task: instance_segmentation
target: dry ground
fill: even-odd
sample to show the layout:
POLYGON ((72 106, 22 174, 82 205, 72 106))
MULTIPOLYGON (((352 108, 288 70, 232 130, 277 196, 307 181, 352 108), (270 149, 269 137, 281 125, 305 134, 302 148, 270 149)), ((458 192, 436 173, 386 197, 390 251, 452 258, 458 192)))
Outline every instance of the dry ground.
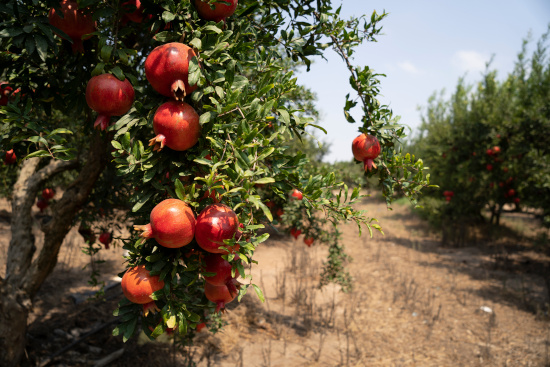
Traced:
MULTIPOLYGON (((513 234, 465 248, 442 248, 436 235, 430 233, 425 223, 412 213, 409 205, 397 205, 389 212, 381 201, 373 198, 362 204, 369 214, 379 219, 386 235, 375 234, 373 240, 364 234, 360 238, 355 225, 342 226, 342 240, 353 260, 348 267, 354 279, 354 292, 344 295, 335 285, 318 289, 319 275, 326 249, 315 245, 310 248, 288 236, 274 235, 257 253, 258 266, 253 268, 254 281, 263 288, 267 301, 263 305, 251 291, 240 304, 231 303, 226 315, 228 323, 223 332, 214 335, 205 331, 198 334, 193 347, 178 351, 170 344, 138 344, 135 339, 123 346, 120 338, 110 336, 111 324, 52 361, 51 366, 94 366, 102 357, 118 352, 122 355, 109 366, 133 366, 192 365, 190 359, 199 366, 550 366, 550 337, 547 290, 538 268, 549 263, 550 257, 531 244, 530 237, 513 234)), ((30 321, 27 365, 33 366, 94 328, 112 320, 111 312, 121 295, 118 286, 106 292, 107 301, 75 304, 71 295, 88 290, 89 268, 82 269, 88 260, 78 249, 83 242, 74 229, 64 247, 54 274, 45 282, 35 303, 35 309, 30 321)), ((120 247, 99 253, 106 262, 102 266, 106 282, 123 268, 120 247)), ((537 227, 529 216, 512 219, 509 224, 523 228, 537 227)), ((1 222, 0 231, 4 235, 0 243, 0 254, 5 254, 9 233, 7 223, 1 222)))

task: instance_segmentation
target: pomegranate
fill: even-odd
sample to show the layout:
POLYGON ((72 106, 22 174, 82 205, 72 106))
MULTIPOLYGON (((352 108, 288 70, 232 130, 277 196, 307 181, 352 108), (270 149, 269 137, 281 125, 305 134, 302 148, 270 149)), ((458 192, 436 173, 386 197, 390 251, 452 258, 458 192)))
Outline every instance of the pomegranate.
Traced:
POLYGON ((278 208, 276 212, 276 214, 279 218, 283 216, 281 215, 284 215, 284 210, 282 208, 278 208))
POLYGON ((518 197, 514 198, 514 202, 517 204, 521 203, 520 202, 520 198, 516 198, 518 197))
POLYGON ((493 154, 499 154, 501 150, 499 146, 494 146, 492 149, 493 154))
MULTIPOLYGON (((218 247, 222 246, 227 247, 223 241, 234 237, 239 227, 239 222, 237 216, 233 210, 224 204, 216 203, 208 206, 201 212, 197 218, 197 222, 195 235, 195 239, 201 248, 206 251, 212 253, 220 253, 225 254, 227 251, 218 247)), ((236 252, 235 246, 229 249, 236 252)))
POLYGON ((188 77, 189 61, 196 55, 192 48, 181 43, 173 42, 156 47, 148 56, 145 62, 145 71, 147 80, 157 92, 165 96, 180 100, 194 91, 197 87, 196 85, 190 86, 188 83, 188 77))
POLYGON ((493 155, 493 150, 489 148, 489 149, 486 150, 486 154, 489 155, 493 155))
POLYGON ((124 13, 122 20, 124 25, 127 21, 131 21, 137 23, 141 23, 143 20, 143 13, 141 7, 141 0, 130 0, 122 3, 122 9, 124 13), (135 6, 135 10, 133 12, 131 11, 135 6))
MULTIPOLYGON (((62 17, 58 14, 54 8, 51 9, 48 16, 49 22, 51 25, 61 30, 71 38, 73 42, 72 46, 73 52, 85 52, 82 43, 82 37, 87 34, 95 32, 96 28, 96 23, 93 19, 91 14, 85 14, 82 9, 78 10, 78 5, 76 1, 64 0, 60 2, 62 17)), ((92 37, 88 36, 85 39, 92 37)))
POLYGON ((41 214, 49 205, 49 203, 47 199, 39 199, 36 204, 36 205, 40 210, 41 214))
POLYGON ((493 167, 491 164, 487 164, 486 167, 486 168, 488 171, 492 171, 493 167))
POLYGON ((122 278, 121 284, 122 290, 127 299, 134 303, 141 304, 146 304, 152 302, 151 294, 156 291, 161 290, 164 286, 164 281, 160 280, 159 275, 151 276, 149 270, 145 269, 145 265, 139 265, 132 268, 128 269, 122 278))
POLYGON ((296 239, 298 238, 301 233, 301 230, 294 228, 293 228, 290 230, 290 234, 296 239))
POLYGON ((364 162, 364 167, 365 171, 369 171, 377 168, 377 167, 373 160, 377 158, 380 153, 381 149, 380 145, 376 137, 371 135, 362 134, 355 138, 352 144, 352 151, 354 156, 356 160, 364 162))
POLYGON ((78 231, 80 235, 84 238, 85 241, 91 244, 95 242, 96 241, 96 237, 91 228, 83 224, 82 223, 79 227, 78 231))
POLYGON ((12 148, 11 150, 7 151, 5 155, 4 162, 5 165, 10 165, 16 163, 16 160, 17 158, 12 148))
POLYGON ((502 169, 504 173, 507 173, 509 170, 509 168, 507 167, 503 167, 502 169))
POLYGON ((298 200, 302 200, 303 198, 303 193, 296 189, 294 189, 291 194, 291 196, 298 200))
POLYGON ((103 244, 105 247, 105 249, 109 249, 109 246, 112 240, 110 232, 103 232, 99 237, 99 242, 103 244))
POLYGON ((450 202, 452 199, 452 197, 450 196, 448 196, 445 198, 447 202, 450 202))
POLYGON ((53 199, 55 195, 55 191, 51 188, 47 188, 42 191, 42 197, 45 199, 50 200, 48 199, 53 199))
POLYGON ((443 195, 447 197, 450 197, 454 196, 454 192, 452 191, 445 191, 444 190, 443 195))
POLYGON ((209 1, 195 0, 194 4, 200 17, 205 20, 219 22, 225 19, 230 16, 234 13, 238 4, 238 0, 221 0, 231 4, 229 5, 223 4, 222 1, 214 3, 212 9, 208 2, 209 1))
POLYGON ((314 241, 314 238, 312 237, 306 237, 304 239, 304 243, 310 248, 314 241))
POLYGON ((153 126, 156 137, 149 141, 149 145, 154 147, 154 151, 160 151, 164 146, 168 146, 171 150, 184 151, 190 148, 197 143, 200 135, 200 130, 199 117, 195 110, 188 103, 174 101, 170 101, 161 105, 157 110, 153 119, 153 126))
MULTIPOLYGON (((205 273, 216 273, 216 275, 210 276, 205 276, 205 281, 213 285, 218 286, 226 285, 229 289, 231 293, 237 292, 232 275, 232 266, 227 260, 223 259, 221 255, 216 253, 209 253, 205 258, 205 263, 206 265, 204 269, 205 273)), ((239 276, 238 269, 235 272, 235 277, 239 276)))
MULTIPOLYGON (((232 301, 237 296, 237 292, 232 293, 226 285, 218 286, 213 285, 207 282, 205 282, 204 290, 206 295, 207 299, 215 303, 216 303, 216 307, 215 311, 216 313, 224 309, 226 304, 232 301)), ((237 285, 236 281, 234 281, 237 285)))
POLYGON ((8 104, 9 98, 12 93, 13 89, 11 86, 9 86, 7 82, 0 82, 0 106, 4 106, 8 104))
POLYGON ((190 207, 183 201, 176 199, 166 199, 154 207, 150 215, 150 223, 146 225, 137 225, 133 228, 138 231, 142 231, 139 237, 148 238, 154 238, 161 246, 169 248, 179 248, 187 245, 192 241, 195 233, 195 226, 196 222, 195 217, 190 207))
POLYGON ((514 189, 509 189, 507 194, 508 194, 509 197, 511 197, 515 196, 516 193, 514 189))
POLYGON ((86 93, 86 100, 89 107, 99 113, 93 127, 98 127, 104 131, 109 125, 109 120, 111 116, 118 116, 123 115, 129 111, 133 103, 135 95, 134 89, 128 79, 122 81, 110 74, 106 73, 91 78, 87 84, 86 93))

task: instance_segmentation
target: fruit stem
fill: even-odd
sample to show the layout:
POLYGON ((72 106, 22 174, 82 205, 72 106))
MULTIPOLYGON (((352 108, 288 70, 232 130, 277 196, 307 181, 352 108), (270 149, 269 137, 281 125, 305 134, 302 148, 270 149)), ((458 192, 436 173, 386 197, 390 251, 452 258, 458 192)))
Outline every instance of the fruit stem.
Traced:
POLYGON ((153 146, 153 150, 155 151, 159 151, 162 150, 165 145, 165 141, 166 139, 164 135, 160 134, 155 137, 149 140, 149 146, 153 146))
POLYGON ((171 89, 174 99, 177 101, 183 101, 186 96, 185 85, 183 81, 181 80, 177 80, 171 85, 171 89))
POLYGON ((94 124, 94 128, 98 128, 99 126, 99 130, 106 130, 109 125, 110 120, 110 116, 102 114, 99 114, 94 124))
POLYGON ((225 302, 221 301, 219 301, 218 303, 217 301, 217 306, 215 310, 215 313, 218 313, 221 309, 222 311, 222 313, 225 309, 225 302))
POLYGON ((150 222, 149 224, 143 225, 134 225, 134 230, 138 231, 142 231, 139 236, 146 239, 153 238, 153 232, 150 222))

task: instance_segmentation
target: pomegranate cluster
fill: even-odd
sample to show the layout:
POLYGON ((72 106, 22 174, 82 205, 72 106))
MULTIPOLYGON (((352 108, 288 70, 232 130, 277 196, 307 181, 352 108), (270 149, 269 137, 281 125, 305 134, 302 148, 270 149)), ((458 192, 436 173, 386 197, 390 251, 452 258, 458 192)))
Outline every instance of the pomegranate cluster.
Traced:
MULTIPOLYGON (((194 240, 206 252, 204 273, 205 285, 205 294, 208 299, 216 304, 216 312, 225 308, 225 304, 232 301, 237 296, 239 284, 236 279, 239 275, 238 270, 233 274, 232 265, 221 256, 230 253, 235 253, 238 249, 238 245, 230 246, 224 245, 224 240, 234 239, 238 240, 241 236, 239 229, 240 225, 236 213, 226 205, 218 203, 210 205, 203 209, 197 218, 189 206, 180 199, 166 199, 154 207, 150 214, 150 223, 145 225, 135 225, 134 229, 141 232, 140 237, 148 239, 153 238, 161 246, 172 249, 180 248, 189 244, 194 240)), ((129 285, 124 293, 128 292, 127 298, 131 300, 134 294, 129 285)), ((137 285, 128 280, 124 284, 132 284, 133 288, 139 289, 137 285)), ((152 302, 147 298, 142 298, 143 303, 152 302)), ((131 272, 129 278, 134 279, 131 272)))

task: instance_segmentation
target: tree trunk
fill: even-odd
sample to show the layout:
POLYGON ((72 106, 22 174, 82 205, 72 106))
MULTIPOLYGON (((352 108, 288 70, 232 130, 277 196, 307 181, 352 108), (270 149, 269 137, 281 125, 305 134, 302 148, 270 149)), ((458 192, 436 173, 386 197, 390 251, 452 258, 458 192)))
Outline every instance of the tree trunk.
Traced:
POLYGON ((54 270, 61 245, 73 222, 74 217, 82 205, 85 204, 92 189, 108 160, 109 137, 96 132, 92 138, 86 161, 75 181, 67 188, 62 197, 51 208, 53 215, 52 219, 42 227, 44 234, 44 244, 38 257, 32 261, 36 249, 34 237, 32 233, 32 221, 31 210, 40 188, 46 181, 61 172, 78 167, 79 161, 67 161, 51 160, 48 165, 37 171, 40 158, 32 158, 24 161, 18 178, 13 190, 12 216, 11 227, 12 238, 9 245, 5 279, 0 278, 0 367, 18 367, 25 351, 27 324, 27 318, 32 308, 32 300, 48 275, 54 270))

